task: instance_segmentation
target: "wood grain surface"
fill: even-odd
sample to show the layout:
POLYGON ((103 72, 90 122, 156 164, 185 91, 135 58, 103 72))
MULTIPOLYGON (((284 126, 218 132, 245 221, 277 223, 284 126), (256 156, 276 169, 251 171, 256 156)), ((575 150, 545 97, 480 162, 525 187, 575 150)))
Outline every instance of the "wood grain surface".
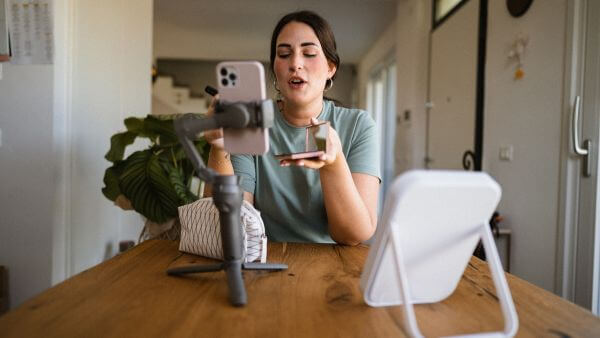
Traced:
MULTIPOLYGON (((245 271, 244 275, 248 296, 248 306, 241 308, 229 306, 224 272, 218 272, 182 277, 170 277, 165 274, 166 268, 212 261, 200 257, 179 253, 177 242, 152 240, 145 242, 118 256, 81 273, 29 300, 16 309, 0 317, 0 337, 319 337, 395 337, 404 335, 401 307, 371 308, 365 304, 358 286, 360 276, 368 251, 366 246, 350 247, 329 245, 269 243, 269 261, 287 263, 290 269, 282 272, 245 271)), ((426 337, 503 329, 503 319, 486 263, 473 258, 453 295, 441 303, 415 306, 419 324, 426 337)), ((600 320, 588 311, 511 275, 507 275, 520 320, 518 336, 600 337, 600 320)))

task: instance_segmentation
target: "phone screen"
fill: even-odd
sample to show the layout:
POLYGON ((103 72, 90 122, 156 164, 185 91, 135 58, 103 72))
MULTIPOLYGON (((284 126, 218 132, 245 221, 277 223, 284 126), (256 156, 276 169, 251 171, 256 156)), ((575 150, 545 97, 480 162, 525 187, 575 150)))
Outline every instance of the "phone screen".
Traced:
POLYGON ((327 139, 329 128, 329 122, 325 121, 308 127, 306 128, 305 145, 305 151, 301 152, 274 155, 277 159, 282 160, 289 159, 293 160, 298 159, 304 159, 317 158, 326 153, 327 149, 327 139))
MULTIPOLYGON (((264 71, 262 64, 255 61, 226 61, 218 64, 216 68, 216 75, 220 97, 220 101, 229 103, 240 102, 255 102, 263 100, 266 98, 264 71)), ((268 152, 269 146, 268 128, 224 128, 224 146, 227 151, 233 154, 253 154, 260 155, 268 152)))
POLYGON ((306 134, 306 146, 305 151, 321 151, 326 152, 327 139, 329 127, 329 122, 323 122, 318 124, 307 127, 306 134))

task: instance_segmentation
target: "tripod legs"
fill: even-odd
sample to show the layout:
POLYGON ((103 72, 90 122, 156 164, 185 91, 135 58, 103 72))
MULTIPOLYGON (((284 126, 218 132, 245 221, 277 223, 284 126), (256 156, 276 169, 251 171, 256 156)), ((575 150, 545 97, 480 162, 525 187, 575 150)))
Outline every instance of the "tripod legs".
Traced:
POLYGON ((218 263, 214 264, 196 265, 185 266, 173 268, 167 270, 167 274, 172 276, 175 275, 180 275, 193 273, 210 272, 219 271, 224 269, 224 263, 218 263))
POLYGON ((194 265, 178 267, 167 270, 167 275, 176 276, 194 273, 211 272, 223 270, 226 272, 227 280, 229 291, 229 299, 232 305, 237 306, 244 306, 247 302, 247 296, 242 275, 242 269, 247 270, 266 270, 277 271, 287 269, 287 264, 253 263, 244 263, 240 260, 234 260, 221 263, 200 265, 194 265))
POLYGON ((288 268, 286 264, 266 263, 259 263, 249 262, 247 263, 243 263, 243 269, 246 270, 272 270, 276 271, 285 270, 288 268))
MULTIPOLYGON (((225 263, 217 263, 215 264, 195 265, 185 266, 168 269, 167 272, 168 275, 181 275, 186 274, 208 272, 212 272, 224 270, 226 271, 229 270, 225 267, 225 263)), ((229 268, 233 269, 237 269, 237 265, 241 266, 240 270, 269 270, 278 271, 285 270, 289 267, 285 264, 271 263, 265 263, 249 262, 245 263, 233 262, 229 262, 229 268)))

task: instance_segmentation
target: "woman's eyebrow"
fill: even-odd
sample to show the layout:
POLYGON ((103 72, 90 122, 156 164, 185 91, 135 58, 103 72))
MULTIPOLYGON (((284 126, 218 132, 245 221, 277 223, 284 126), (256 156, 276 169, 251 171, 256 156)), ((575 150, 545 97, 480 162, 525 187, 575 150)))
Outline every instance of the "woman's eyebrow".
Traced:
MULTIPOLYGON (((312 46, 319 47, 318 44, 317 44, 313 42, 304 42, 300 45, 301 47, 312 46)), ((291 44, 285 43, 281 43, 277 45, 277 48, 290 48, 292 47, 291 44)))

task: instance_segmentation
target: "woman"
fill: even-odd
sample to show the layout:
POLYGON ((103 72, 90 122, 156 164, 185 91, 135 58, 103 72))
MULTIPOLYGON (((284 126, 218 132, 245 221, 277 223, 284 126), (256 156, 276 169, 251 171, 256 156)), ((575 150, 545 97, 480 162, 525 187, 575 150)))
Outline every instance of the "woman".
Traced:
POLYGON ((270 131, 270 152, 262 156, 236 155, 229 156, 222 148, 222 131, 207 132, 206 137, 212 145, 207 165, 222 174, 236 174, 242 177, 241 185, 244 190, 244 198, 255 206, 261 213, 269 240, 276 241, 329 243, 334 241, 341 244, 355 245, 371 237, 376 227, 376 214, 379 185, 379 163, 374 122, 365 111, 337 107, 330 101, 323 98, 324 92, 331 88, 340 63, 333 34, 327 22, 315 13, 308 11, 289 13, 279 21, 272 34, 270 60, 275 86, 282 99, 278 101, 274 124, 270 131), (288 160, 278 161, 273 154, 287 153, 299 150, 305 141, 305 127, 323 120, 331 122, 328 137, 330 146, 326 154, 317 159, 288 160))

